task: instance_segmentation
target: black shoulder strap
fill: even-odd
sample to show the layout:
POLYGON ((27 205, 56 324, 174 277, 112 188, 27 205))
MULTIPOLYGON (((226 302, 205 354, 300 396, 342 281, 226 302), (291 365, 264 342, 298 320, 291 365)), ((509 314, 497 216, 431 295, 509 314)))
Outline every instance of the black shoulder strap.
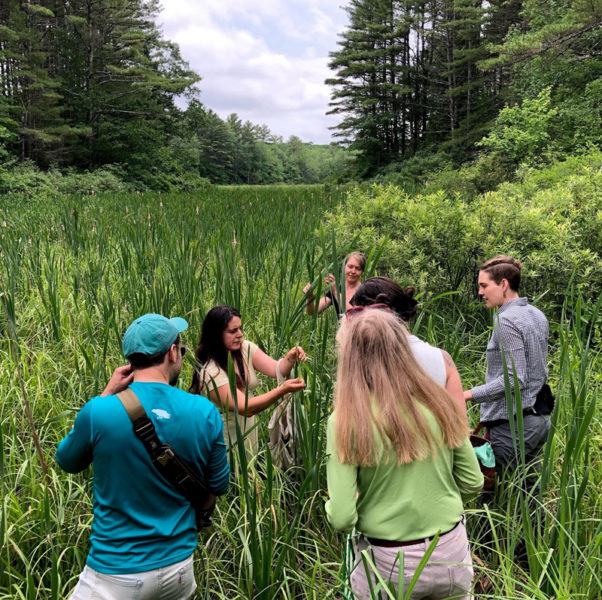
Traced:
MULTIPOLYGON (((154 425, 146 413, 136 394, 129 387, 117 394, 133 424, 134 434, 138 437, 145 447, 154 463, 158 460, 159 456, 162 454, 164 445, 158 437, 154 425)), ((163 473, 162 474, 169 480, 168 476, 163 473)), ((170 483, 175 484, 170 479, 170 483)))
POLYGON ((169 444, 161 442, 156 432, 154 425, 146 413, 136 394, 128 388, 117 394, 132 422, 135 435, 143 444, 151 458, 153 464, 164 478, 191 503, 197 513, 197 526, 202 527, 208 524, 212 510, 202 508, 210 494, 204 473, 199 473, 175 453, 169 444))
POLYGON ((133 424, 139 417, 146 416, 146 414, 138 398, 131 388, 127 388, 119 393, 117 395, 127 412, 133 424))

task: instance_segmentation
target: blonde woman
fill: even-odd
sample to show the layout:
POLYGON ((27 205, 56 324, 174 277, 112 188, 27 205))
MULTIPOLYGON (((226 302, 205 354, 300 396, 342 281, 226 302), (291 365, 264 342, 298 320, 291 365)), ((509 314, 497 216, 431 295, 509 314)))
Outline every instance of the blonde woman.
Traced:
POLYGON ((355 527, 360 533, 351 583, 355 597, 364 599, 381 597, 370 593, 378 584, 374 574, 364 568, 361 552, 368 549, 383 580, 406 588, 433 537, 439 533, 438 542, 411 595, 412 599, 468 598, 473 573, 470 549, 463 520, 463 502, 482 490, 483 478, 469 439, 466 418, 452 397, 423 371, 414 358, 401 322, 387 307, 382 305, 352 312, 343 323, 337 336, 339 357, 333 414, 329 417, 327 439, 327 471, 329 499, 326 504, 327 517, 335 529, 348 533, 355 527), (404 553, 402 577, 398 571, 400 551, 404 553))
MULTIPOLYGON (((325 277, 324 281, 328 289, 325 295, 316 303, 315 297, 311 289, 311 284, 307 283, 303 289, 303 293, 307 295, 306 310, 307 314, 312 315, 317 311, 319 315, 330 306, 333 305, 338 316, 345 312, 341 310, 342 299, 339 295, 337 290, 335 277, 331 272, 325 277)), ((345 301, 347 310, 351 305, 350 302, 361 283, 361 279, 366 266, 366 257, 360 252, 353 252, 346 258, 344 271, 345 281, 345 301)))
MULTIPOLYGON (((418 302, 414 297, 415 289, 411 286, 404 289, 391 278, 378 276, 367 279, 356 291, 349 303, 353 306, 347 310, 351 312, 360 308, 377 304, 384 304, 389 308, 407 325, 416 315, 418 302)), ((405 333, 415 358, 426 373, 447 390, 461 408, 462 412, 466 413, 466 404, 461 379, 452 357, 445 350, 431 346, 414 335, 406 328, 405 333)))

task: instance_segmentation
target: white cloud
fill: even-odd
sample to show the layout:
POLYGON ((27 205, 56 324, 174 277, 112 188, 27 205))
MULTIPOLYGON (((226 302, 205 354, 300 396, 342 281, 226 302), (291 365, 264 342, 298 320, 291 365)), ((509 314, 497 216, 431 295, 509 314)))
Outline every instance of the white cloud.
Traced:
POLYGON ((306 142, 327 143, 332 139, 327 127, 336 124, 337 118, 326 115, 331 89, 323 83, 331 74, 327 66, 329 52, 336 48, 337 35, 344 27, 346 15, 336 1, 310 0, 256 0, 252 3, 240 0, 223 0, 207 2, 191 0, 166 0, 165 9, 159 16, 165 37, 180 45, 182 56, 202 78, 200 85, 202 102, 223 118, 235 111, 241 119, 268 125, 273 134, 286 138, 295 134, 306 142))

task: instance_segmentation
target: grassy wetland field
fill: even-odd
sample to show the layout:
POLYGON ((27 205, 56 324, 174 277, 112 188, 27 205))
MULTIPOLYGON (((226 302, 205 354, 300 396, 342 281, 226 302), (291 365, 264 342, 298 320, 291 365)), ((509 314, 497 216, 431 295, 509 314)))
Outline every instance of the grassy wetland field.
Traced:
MULTIPOLYGON (((471 201, 424 198, 425 213, 412 222, 396 212, 398 238, 379 214, 393 202, 394 189, 349 192, 339 187, 214 187, 194 195, 103 195, 54 199, 0 200, 0 488, 0 599, 61 599, 67 596, 85 562, 92 515, 92 471, 68 476, 54 462, 54 451, 84 402, 101 391, 114 367, 123 363, 119 345, 125 328, 139 313, 156 312, 187 317, 190 327, 183 341, 195 347, 205 311, 222 302, 240 308, 246 336, 277 357, 294 344, 302 344, 310 358, 297 372, 307 380, 307 389, 295 399, 300 435, 297 466, 285 473, 273 468, 267 454, 261 478, 253 463, 236 471, 229 493, 219 501, 212 529, 202 533, 195 559, 199 599, 337 598, 341 587, 342 539, 325 520, 325 419, 331 409, 335 359, 334 336, 337 324, 332 309, 318 318, 305 315, 302 288, 306 281, 320 281, 327 271, 340 272, 342 258, 351 248, 368 254, 367 274, 391 275, 419 287, 422 311, 413 326, 415 334, 450 351, 467 386, 484 380, 484 353, 492 316, 476 301, 475 266, 490 251, 516 251, 522 259, 530 252, 519 224, 512 222, 514 239, 501 238, 488 229, 485 246, 468 249, 437 234, 437 222, 460 227, 454 214, 474 215, 483 199, 471 201), (449 254, 437 245, 450 243, 449 254)), ((599 175, 575 174, 573 197, 550 195, 549 201, 565 203, 541 217, 530 212, 528 201, 554 188, 555 181, 534 180, 522 199, 507 194, 536 223, 553 221, 537 243, 538 262, 524 265, 536 275, 525 283, 551 320, 550 381, 557 397, 553 434, 546 448, 541 491, 533 509, 511 497, 505 511, 474 505, 467 508, 467 525, 474 548, 477 598, 593 599, 602 597, 602 442, 599 400, 602 391, 599 280, 599 175), (526 538, 529 570, 515 563, 515 548, 520 537, 526 538), (584 247, 562 249, 560 259, 552 251, 571 233, 584 247), (493 550, 481 547, 485 527, 494 529, 493 550), (558 264, 564 260, 575 260, 567 268, 576 280, 565 278, 558 264), (582 217, 589 198, 593 217, 582 217)), ((496 217, 482 212, 473 226, 493 229, 496 217)), ((194 364, 188 361, 179 383, 187 389, 194 364)), ((261 415, 266 438, 269 412, 261 415)), ((479 416, 471 409, 471 423, 479 416)))

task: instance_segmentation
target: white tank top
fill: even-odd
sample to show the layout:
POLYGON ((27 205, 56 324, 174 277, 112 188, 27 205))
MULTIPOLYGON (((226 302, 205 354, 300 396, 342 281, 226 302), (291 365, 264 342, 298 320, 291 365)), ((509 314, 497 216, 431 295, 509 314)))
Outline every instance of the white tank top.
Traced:
POLYGON ((446 385, 447 377, 443 355, 440 349, 432 346, 412 334, 407 338, 415 358, 424 371, 434 380, 443 387, 446 385))

